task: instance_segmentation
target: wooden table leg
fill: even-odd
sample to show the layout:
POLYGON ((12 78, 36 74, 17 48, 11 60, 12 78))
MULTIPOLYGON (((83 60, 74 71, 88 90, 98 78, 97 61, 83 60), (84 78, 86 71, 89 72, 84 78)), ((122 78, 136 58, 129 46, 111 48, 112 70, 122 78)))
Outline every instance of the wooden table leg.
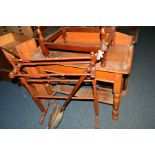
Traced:
POLYGON ((119 116, 119 109, 121 96, 122 90, 122 81, 123 79, 122 74, 116 74, 114 84, 113 95, 114 93, 113 97, 114 99, 113 103, 114 101, 113 106, 112 118, 115 120, 117 120, 119 116))
POLYGON ((44 122, 44 120, 46 116, 48 109, 50 105, 50 101, 46 106, 44 112, 43 111, 39 121, 39 122, 41 126, 44 122))
POLYGON ((95 118, 95 128, 98 129, 99 127, 99 107, 97 93, 96 80, 97 79, 93 79, 92 82, 93 88, 94 100, 94 104, 95 118))

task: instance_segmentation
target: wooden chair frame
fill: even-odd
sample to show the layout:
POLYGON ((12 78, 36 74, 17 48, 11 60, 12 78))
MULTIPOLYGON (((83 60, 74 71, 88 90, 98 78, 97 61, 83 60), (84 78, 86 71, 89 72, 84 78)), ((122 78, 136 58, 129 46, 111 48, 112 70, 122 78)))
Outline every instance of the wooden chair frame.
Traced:
POLYGON ((44 55, 45 55, 47 58, 49 54, 48 49, 57 50, 66 50, 82 52, 88 52, 92 51, 96 52, 100 50, 103 52, 104 52, 104 57, 102 61, 102 65, 104 68, 106 64, 107 52, 108 46, 114 43, 115 35, 115 31, 116 27, 62 27, 54 33, 44 38, 40 29, 40 26, 36 26, 36 30, 38 34, 39 38, 39 43, 44 55), (86 44, 78 44, 68 43, 67 40, 67 33, 65 32, 90 32, 88 33, 100 32, 100 44, 95 46, 94 45, 86 44), (63 43, 56 43, 54 42, 57 38, 61 36, 61 34, 64 41, 63 43), (109 34, 107 38, 107 36, 108 32, 109 34))

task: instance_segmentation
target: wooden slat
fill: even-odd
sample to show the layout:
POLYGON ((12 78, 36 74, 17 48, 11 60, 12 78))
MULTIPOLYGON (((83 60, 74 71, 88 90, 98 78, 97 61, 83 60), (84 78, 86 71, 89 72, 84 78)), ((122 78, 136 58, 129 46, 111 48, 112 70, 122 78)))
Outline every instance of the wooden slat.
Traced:
POLYGON ((100 31, 99 28, 100 27, 82 27, 72 26, 74 27, 70 26, 72 27, 65 27, 66 31, 69 32, 82 32, 95 33, 100 31))
MULTIPOLYGON (((70 74, 68 73, 77 74, 82 74, 85 70, 85 68, 81 68, 68 66, 57 65, 54 65, 50 66, 42 66, 42 69, 48 71, 49 73, 52 72, 50 73, 56 72, 64 74, 70 74)), ((96 74, 96 79, 100 81, 110 82, 113 83, 115 75, 114 77, 114 73, 109 72, 97 71, 96 74)))
POLYGON ((88 52, 93 51, 97 51, 101 48, 97 45, 82 44, 77 43, 79 44, 64 43, 66 44, 62 43, 51 43, 45 42, 45 46, 49 49, 56 50, 63 50, 76 51, 80 51, 85 52, 83 51, 88 52))
MULTIPOLYGON (((100 43, 100 34, 98 33, 81 32, 67 32, 67 39, 68 43, 80 43, 95 44, 99 45, 100 43)), ((133 41, 133 37, 129 35, 118 32, 116 32, 115 35, 115 45, 131 45, 133 41)), ((64 38, 60 37, 54 42, 63 43, 63 39, 64 38)))

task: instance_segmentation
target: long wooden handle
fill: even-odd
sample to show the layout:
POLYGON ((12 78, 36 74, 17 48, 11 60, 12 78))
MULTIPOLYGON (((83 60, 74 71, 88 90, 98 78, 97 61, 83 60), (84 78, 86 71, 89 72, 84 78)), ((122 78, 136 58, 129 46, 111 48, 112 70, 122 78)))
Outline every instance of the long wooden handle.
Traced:
POLYGON ((91 62, 84 73, 88 73, 86 74, 84 74, 80 76, 80 78, 77 83, 74 87, 72 91, 68 97, 65 101, 65 102, 62 107, 60 111, 61 112, 65 110, 69 103, 71 99, 74 95, 80 86, 81 84, 85 79, 88 75, 89 72, 90 73, 90 77, 95 78, 94 70, 95 72, 94 67, 94 66, 97 60, 97 59, 94 52, 92 51, 90 55, 91 57, 91 62))
POLYGON ((68 105, 71 99, 74 95, 80 86, 83 81, 84 81, 87 76, 88 75, 81 75, 80 78, 77 83, 74 87, 72 91, 68 97, 66 101, 65 99, 65 103, 64 103, 60 112, 64 111, 68 105))

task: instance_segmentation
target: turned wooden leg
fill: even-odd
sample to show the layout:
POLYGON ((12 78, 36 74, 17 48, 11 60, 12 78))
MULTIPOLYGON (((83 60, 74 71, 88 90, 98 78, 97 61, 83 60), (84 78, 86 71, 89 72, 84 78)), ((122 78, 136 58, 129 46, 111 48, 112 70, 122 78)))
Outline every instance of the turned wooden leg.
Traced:
POLYGON ((119 116, 119 109, 121 94, 119 93, 120 94, 114 93, 114 102, 113 109, 112 118, 115 120, 117 120, 119 116))
POLYGON ((107 51, 106 38, 106 34, 107 34, 104 27, 101 27, 100 32, 100 48, 103 53, 104 51, 104 55, 101 61, 101 66, 104 67, 106 66, 107 55, 107 51))
POLYGON ((119 109, 121 96, 122 90, 122 83, 123 77, 122 79, 122 74, 116 74, 114 83, 113 98, 113 107, 112 118, 115 120, 117 120, 119 116, 119 109))
MULTIPOLYGON (((50 105, 50 103, 47 104, 46 107, 43 106, 39 99, 40 98, 35 97, 35 92, 34 91, 27 82, 24 78, 22 78, 20 79, 22 84, 26 87, 28 91, 31 95, 33 99, 37 105, 40 110, 41 110, 42 114, 39 121, 40 125, 42 125, 46 116, 48 109, 50 105)), ((51 90, 50 88, 49 91, 51 90)), ((48 85, 47 86, 48 88, 48 85)))
POLYGON ((41 103, 39 99, 40 98, 35 97, 35 92, 34 91, 28 83, 24 78, 21 78, 20 80, 22 84, 26 87, 28 91, 31 95, 33 100, 34 100, 41 112, 45 112, 45 108, 44 107, 41 103))
POLYGON ((95 119, 95 128, 98 129, 99 127, 99 107, 97 93, 96 80, 97 79, 93 79, 92 82, 93 87, 94 101, 94 105, 95 119))
POLYGON ((40 26, 36 26, 36 31, 38 35, 39 39, 39 43, 42 50, 44 56, 47 57, 48 57, 49 53, 48 49, 45 47, 44 42, 43 36, 41 30, 40 31, 40 26))
POLYGON ((50 105, 50 104, 49 102, 46 106, 44 111, 41 116, 39 121, 40 125, 42 125, 46 116, 48 109, 50 105))

